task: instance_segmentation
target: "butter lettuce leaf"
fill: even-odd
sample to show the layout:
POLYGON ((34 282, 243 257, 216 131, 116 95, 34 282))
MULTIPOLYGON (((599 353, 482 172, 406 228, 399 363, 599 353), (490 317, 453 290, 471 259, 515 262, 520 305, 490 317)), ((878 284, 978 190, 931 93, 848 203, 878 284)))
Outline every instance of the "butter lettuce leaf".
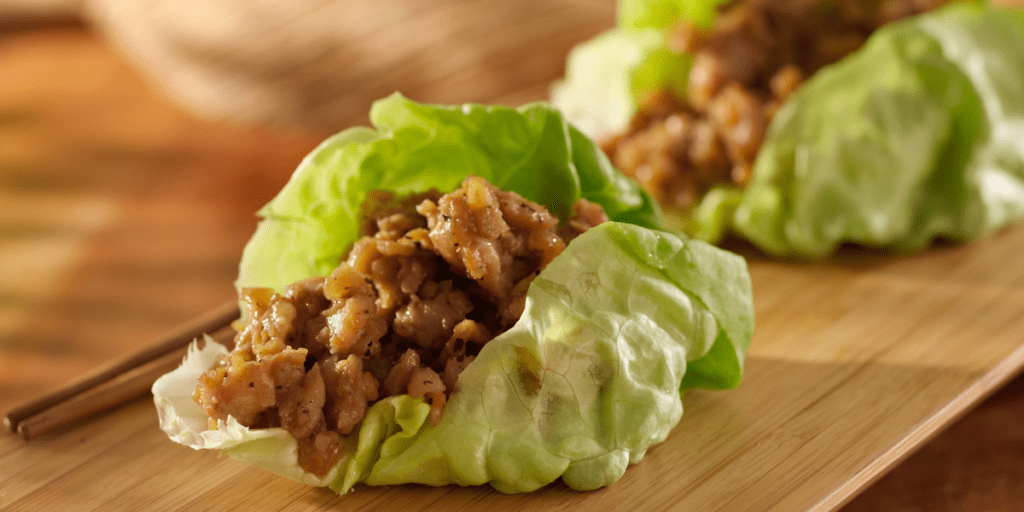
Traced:
POLYGON ((682 415, 681 391, 694 387, 721 389, 737 386, 753 330, 751 284, 744 259, 707 244, 659 229, 661 216, 649 196, 614 169, 589 139, 570 125, 551 107, 540 103, 516 109, 483 106, 445 107, 422 105, 396 95, 377 103, 371 114, 376 129, 353 129, 329 139, 303 161, 283 191, 260 212, 265 217, 245 252, 237 285, 281 287, 300 278, 330 273, 358 234, 360 204, 371 189, 385 189, 403 193, 455 189, 468 174, 483 176, 500 187, 513 190, 567 218, 573 201, 579 196, 602 205, 613 219, 580 235, 538 275, 528 291, 524 315, 511 329, 489 342, 459 378, 460 391, 453 394, 436 426, 427 421, 430 407, 422 400, 398 395, 373 404, 355 435, 345 436, 343 458, 324 476, 313 475, 299 466, 297 442, 282 428, 249 429, 230 418, 211 429, 203 409, 191 399, 198 378, 227 350, 208 339, 202 349, 194 345, 182 366, 158 380, 152 388, 162 427, 174 441, 198 449, 220 449, 235 458, 300 482, 346 492, 357 484, 491 485, 502 492, 529 492, 560 478, 575 489, 592 489, 611 484, 652 445, 665 439, 682 415))
POLYGON ((352 128, 329 138, 304 159, 281 192, 257 213, 263 218, 243 253, 236 287, 269 287, 280 291, 284 286, 306 277, 330 274, 359 234, 361 206, 370 190, 389 190, 403 195, 433 189, 452 191, 469 175, 481 176, 502 189, 513 190, 528 199, 544 205, 564 221, 571 215, 571 205, 581 197, 601 205, 611 219, 653 228, 662 224, 660 210, 651 197, 613 167, 594 143, 566 121, 560 112, 543 102, 517 108, 468 104, 453 107, 419 104, 396 93, 374 104, 369 115, 374 128, 352 128))
POLYGON ((724 4, 727 0, 619 0, 617 8, 617 16, 618 26, 629 29, 638 29, 649 28, 664 29, 669 27, 681 19, 685 19, 699 27, 708 27, 712 25, 716 15, 716 10, 719 5, 724 4))
POLYGON ((619 0, 618 5, 618 22, 616 27, 574 47, 569 54, 564 78, 552 87, 551 100, 574 124, 589 136, 599 139, 616 135, 626 129, 641 100, 649 93, 669 89, 681 97, 685 95, 692 60, 690 56, 669 49, 667 42, 669 30, 677 21, 686 20, 698 26, 706 27, 712 25, 718 8, 725 0, 619 0))
POLYGON ((622 476, 628 465, 640 461, 648 447, 663 440, 682 416, 681 386, 732 387, 739 383, 741 365, 753 331, 750 284, 744 260, 707 244, 676 235, 619 223, 607 223, 594 228, 575 240, 540 275, 529 289, 525 313, 514 327, 488 343, 459 379, 461 389, 446 405, 441 421, 435 426, 425 423, 426 409, 415 415, 408 410, 423 403, 403 396, 376 403, 359 435, 382 439, 364 448, 376 451, 377 457, 355 456, 369 485, 406 483, 478 485, 489 483, 502 492, 529 492, 561 477, 572 489, 587 490, 609 485, 622 476), (416 416, 417 420, 397 426, 401 418, 416 416))
POLYGON ((593 137, 604 137, 625 131, 631 118, 635 114, 642 87, 661 88, 662 84, 675 81, 671 77, 686 77, 689 58, 677 58, 673 64, 665 63, 664 34, 657 30, 628 31, 620 29, 613 29, 575 47, 569 55, 564 80, 554 85, 551 92, 552 102, 583 132, 593 137))
POLYGON ((1024 25, 1021 13, 961 4, 876 31, 862 50, 817 74, 779 113, 758 156, 753 175, 732 220, 737 231, 771 254, 820 257, 846 241, 904 251, 920 250, 938 238, 961 242, 977 239, 1024 217, 1024 53, 1024 25))
MULTIPOLYGON (((729 232, 737 233, 772 255, 814 258, 825 256, 846 242, 901 251, 919 251, 937 239, 968 243, 1024 218, 1024 52, 1024 15, 1021 10, 992 7, 983 2, 962 2, 877 29, 862 49, 813 75, 775 116, 756 159, 750 183, 744 189, 716 188, 690 213, 667 212, 673 226, 714 244, 729 232)), ((619 118, 596 121, 586 117, 585 126, 624 126, 627 120, 619 118)), ((620 68, 608 73, 630 76, 639 72, 637 68, 620 68)), ((666 81, 661 85, 679 91, 679 83, 666 81)), ((575 93, 563 90, 554 104, 575 93)))

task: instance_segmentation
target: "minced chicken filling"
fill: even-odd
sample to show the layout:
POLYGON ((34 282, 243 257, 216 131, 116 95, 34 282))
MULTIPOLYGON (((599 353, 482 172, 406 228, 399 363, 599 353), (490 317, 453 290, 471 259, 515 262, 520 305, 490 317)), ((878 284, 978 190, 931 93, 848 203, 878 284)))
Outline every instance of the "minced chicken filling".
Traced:
POLYGON ((436 423, 449 396, 458 390, 457 377, 487 342, 513 325, 523 312, 526 292, 533 279, 575 236, 608 219, 600 206, 581 199, 574 206, 575 217, 563 225, 543 207, 512 192, 501 191, 480 177, 468 177, 459 189, 443 196, 435 191, 400 199, 386 193, 373 193, 365 205, 367 220, 362 237, 330 276, 305 279, 289 286, 280 294, 261 287, 242 290, 249 321, 240 327, 231 355, 201 377, 194 397, 211 418, 211 427, 231 416, 251 428, 282 427, 298 440, 300 465, 318 475, 325 475, 341 456, 341 435, 350 435, 374 400, 404 394, 423 398, 431 407, 431 421, 436 423))
POLYGON ((626 134, 602 142, 602 147, 619 169, 634 178, 664 206, 688 212, 715 184, 742 186, 747 182, 766 130, 777 110, 804 81, 820 68, 837 61, 861 46, 872 32, 884 24, 938 7, 949 0, 736 0, 722 5, 711 30, 702 30, 688 23, 677 24, 669 38, 669 49, 694 56, 685 99, 664 90, 652 94, 641 103, 626 134))

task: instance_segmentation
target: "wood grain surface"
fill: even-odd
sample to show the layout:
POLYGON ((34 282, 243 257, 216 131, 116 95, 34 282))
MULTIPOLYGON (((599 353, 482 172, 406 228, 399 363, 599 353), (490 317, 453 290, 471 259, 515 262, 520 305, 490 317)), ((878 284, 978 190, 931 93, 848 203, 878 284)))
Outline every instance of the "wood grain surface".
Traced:
MULTIPOLYGON (((577 494, 558 482, 529 495, 506 496, 487 488, 363 487, 345 497, 303 486, 208 452, 196 452, 170 442, 158 427, 151 401, 141 399, 71 429, 28 443, 9 433, 0 434, 0 510, 248 510, 373 509, 455 510, 506 507, 621 509, 752 510, 835 510, 860 493, 844 510, 1021 510, 1024 495, 1024 382, 1019 378, 961 420, 957 420, 1019 372, 1024 360, 1024 226, 1019 225, 971 246, 943 246, 919 255, 901 256, 851 249, 826 262, 807 264, 766 260, 744 245, 734 245, 751 263, 758 325, 744 383, 732 392, 690 392, 681 424, 612 488, 577 494)), ((230 298, 240 250, 256 225, 251 213, 276 193, 297 163, 325 134, 206 122, 191 118, 159 94, 85 26, 0 24, 0 412, 115 357, 130 353, 181 322, 230 298)), ((570 48, 567 42, 532 57, 545 63, 533 83, 497 79, 459 86, 475 100, 513 103, 542 98, 570 48)), ((602 27, 560 20, 583 40, 602 27)), ((369 101, 369 92, 352 91, 354 101, 369 101)), ((603 18, 611 25, 611 10, 604 3, 603 18)), ((347 123, 363 123, 364 112, 347 123)))

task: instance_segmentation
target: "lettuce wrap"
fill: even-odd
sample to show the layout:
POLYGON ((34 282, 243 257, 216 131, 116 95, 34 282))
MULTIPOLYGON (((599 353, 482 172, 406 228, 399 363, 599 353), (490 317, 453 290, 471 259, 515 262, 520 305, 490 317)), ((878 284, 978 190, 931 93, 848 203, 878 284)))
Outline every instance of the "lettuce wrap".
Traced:
POLYGON ((471 105, 444 107, 418 104, 397 94, 376 103, 370 113, 374 128, 353 128, 328 139, 303 161, 281 193, 259 212, 263 219, 243 254, 237 286, 282 288, 297 279, 330 274, 359 234, 360 206, 371 189, 411 193, 432 188, 448 191, 473 174, 539 203, 566 220, 573 201, 582 197, 603 207, 611 220, 581 234, 540 273, 527 292, 525 311, 512 328, 488 342, 459 377, 460 391, 453 393, 436 425, 427 420, 430 407, 420 397, 394 396, 375 402, 353 434, 345 437, 342 459, 323 477, 304 470, 297 461, 297 442, 282 428, 248 429, 232 417, 210 429, 205 412, 191 397, 198 378, 228 351, 211 340, 193 345, 182 366, 155 382, 153 391, 162 429, 176 442, 198 449, 219 449, 237 459, 303 483, 345 493, 357 484, 490 485, 506 493, 533 491, 559 478, 576 490, 594 489, 613 483, 654 444, 663 441, 682 416, 681 391, 690 388, 723 389, 738 385, 753 329, 751 285, 744 259, 699 241, 661 230, 659 209, 638 186, 613 169, 598 148, 548 104, 532 104, 517 109, 471 105))
MULTIPOLYGON (((982 2, 961 2, 879 28, 858 51, 816 72, 781 106, 768 128, 745 187, 720 186, 712 189, 688 212, 665 211, 675 227, 714 244, 730 231, 743 237, 771 255, 821 258, 847 242, 901 251, 921 250, 937 239, 968 243, 1024 218, 1024 51, 1024 13, 1019 10, 994 8, 982 2)), ((621 2, 617 28, 577 47, 570 56, 565 80, 554 87, 551 101, 587 134, 598 139, 624 130, 644 94, 658 88, 685 96, 691 57, 668 50, 667 27, 682 17, 703 26, 711 23, 720 0, 633 0, 621 2)))

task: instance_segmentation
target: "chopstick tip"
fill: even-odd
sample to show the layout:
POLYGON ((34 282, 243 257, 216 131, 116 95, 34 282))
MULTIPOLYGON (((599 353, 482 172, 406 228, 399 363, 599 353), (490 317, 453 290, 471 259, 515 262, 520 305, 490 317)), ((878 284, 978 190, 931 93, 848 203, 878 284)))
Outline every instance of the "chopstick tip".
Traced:
POLYGON ((158 342, 142 351, 99 367, 71 381, 55 391, 8 411, 4 417, 4 423, 9 430, 18 434, 27 441, 45 434, 55 429, 88 416, 108 409, 151 389, 153 381, 159 376, 179 365, 184 354, 177 352, 188 347, 196 337, 204 334, 230 330, 232 322, 239 317, 238 302, 233 300, 192 320, 183 326, 167 334, 158 342), (115 386, 105 386, 141 368, 145 369, 127 381, 127 387, 122 389, 115 386), (59 414, 41 414, 47 411, 59 411, 59 414), (164 368, 163 363, 171 364, 169 368, 164 368), (91 397, 83 402, 82 397, 91 397), (153 367, 146 370, 147 364, 153 367))

